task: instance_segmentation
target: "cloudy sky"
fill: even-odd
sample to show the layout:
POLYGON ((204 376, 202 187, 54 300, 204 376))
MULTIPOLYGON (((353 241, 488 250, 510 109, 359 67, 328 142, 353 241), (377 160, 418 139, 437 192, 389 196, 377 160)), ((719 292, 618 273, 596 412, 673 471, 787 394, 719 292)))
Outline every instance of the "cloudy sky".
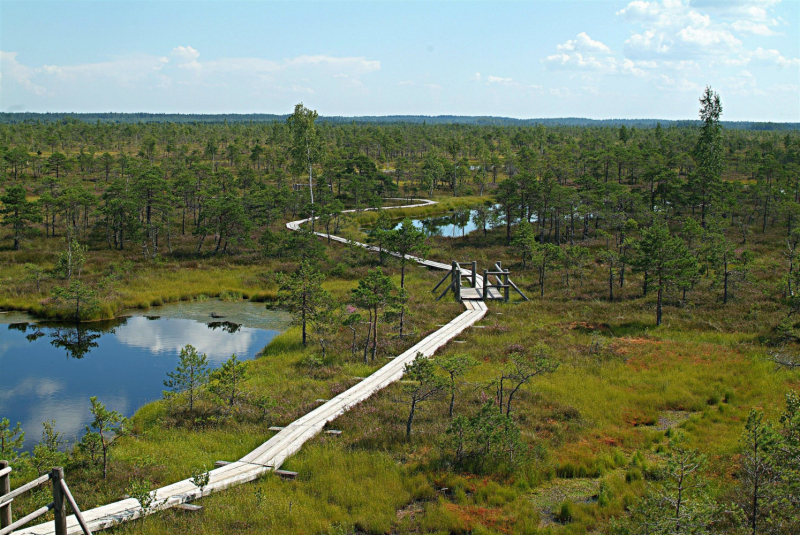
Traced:
POLYGON ((0 111, 21 111, 235 113, 288 113, 299 101, 325 115, 451 114, 532 117, 649 118, 680 119, 695 117, 702 87, 710 85, 721 94, 725 120, 800 121, 800 3, 796 0, 697 0, 450 2, 327 1, 323 2, 65 1, 45 2, 3 0, 0 4, 0 111))

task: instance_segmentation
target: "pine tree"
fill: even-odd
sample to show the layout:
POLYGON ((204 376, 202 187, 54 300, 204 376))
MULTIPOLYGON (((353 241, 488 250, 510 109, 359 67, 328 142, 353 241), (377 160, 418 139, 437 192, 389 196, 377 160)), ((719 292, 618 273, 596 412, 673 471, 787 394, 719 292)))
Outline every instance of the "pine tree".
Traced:
POLYGON ((697 264, 695 259, 680 237, 671 235, 666 223, 658 220, 650 227, 643 230, 641 237, 634 245, 635 251, 633 262, 634 269, 641 272, 645 272, 657 290, 656 325, 660 327, 662 320, 663 294, 669 284, 690 280, 697 273, 697 264))
POLYGON ((298 270, 289 277, 283 277, 279 282, 279 298, 281 305, 287 309, 292 315, 295 323, 302 326, 302 344, 307 347, 308 339, 307 328, 314 316, 324 303, 332 301, 330 293, 323 289, 322 284, 325 279, 324 275, 312 267, 308 261, 302 261, 298 270))
POLYGON ((701 207, 701 225, 706 229, 706 219, 710 210, 718 196, 722 187, 721 177, 724 164, 724 149, 722 143, 722 127, 720 121, 722 110, 719 95, 713 91, 707 86, 700 100, 701 105, 700 116, 702 123, 701 132, 692 153, 696 166, 695 172, 690 185, 701 207))
POLYGON ((0 197, 0 224, 10 228, 12 232, 13 246, 14 250, 19 250, 21 241, 29 231, 31 223, 42 222, 42 217, 38 205, 27 200, 27 193, 24 187, 17 185, 6 188, 5 194, 0 197))
POLYGON ((164 385, 174 393, 186 393, 188 397, 189 411, 192 412, 195 401, 201 388, 207 383, 209 375, 209 369, 208 360, 206 354, 199 354, 195 348, 191 345, 187 345, 181 350, 179 363, 174 372, 167 372, 169 379, 164 381, 164 385))

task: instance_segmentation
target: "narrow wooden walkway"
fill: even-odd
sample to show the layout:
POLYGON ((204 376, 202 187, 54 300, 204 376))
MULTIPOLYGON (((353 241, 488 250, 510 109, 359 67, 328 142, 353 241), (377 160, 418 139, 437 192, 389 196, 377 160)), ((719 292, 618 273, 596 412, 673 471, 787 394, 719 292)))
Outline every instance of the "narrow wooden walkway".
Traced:
MULTIPOLYGON (((254 480, 268 471, 278 469, 285 460, 299 450, 304 443, 321 432, 326 424, 403 376, 405 365, 412 362, 419 353, 429 358, 441 347, 482 318, 488 312, 485 303, 478 299, 462 301, 466 310, 443 327, 425 338, 362 381, 285 427, 260 446, 239 460, 211 471, 209 483, 202 491, 188 479, 157 489, 154 507, 146 513, 133 497, 83 512, 84 519, 93 532, 155 512, 188 502, 235 485, 254 480)), ((54 535, 54 524, 49 522, 15 531, 12 535, 54 535)), ((411 256, 406 257, 411 260, 435 269, 450 270, 451 265, 411 256)), ((379 251, 377 247, 331 235, 331 240, 363 247, 372 251, 379 251)), ((70 516, 67 521, 69 535, 82 533, 75 516, 70 516)), ((287 229, 296 230, 310 219, 288 222, 287 229)), ((393 207, 398 208, 436 204, 435 201, 415 199, 418 204, 393 207)), ((479 291, 482 287, 483 280, 479 275, 476 282, 479 291)), ((317 232, 319 236, 327 238, 327 234, 317 232)))

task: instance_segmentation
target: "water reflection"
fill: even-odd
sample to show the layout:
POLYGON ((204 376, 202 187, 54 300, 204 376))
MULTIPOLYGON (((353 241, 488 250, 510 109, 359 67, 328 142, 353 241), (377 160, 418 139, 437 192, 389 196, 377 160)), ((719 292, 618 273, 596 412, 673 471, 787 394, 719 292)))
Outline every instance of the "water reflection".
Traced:
MULTIPOLYGON (((435 236, 455 238, 465 236, 481 228, 476 223, 477 210, 469 210, 463 209, 444 215, 434 216, 421 219, 413 219, 412 222, 416 228, 423 230, 429 236, 435 236)), ((503 224, 504 220, 501 214, 497 213, 494 221, 487 221, 487 229, 499 225, 503 224)), ((399 222, 395 228, 400 227, 399 222)))
POLYGON ((97 348, 99 344, 95 341, 99 339, 106 333, 114 334, 116 327, 126 324, 127 318, 121 318, 115 320, 89 323, 50 322, 32 323, 25 322, 8 324, 8 329, 27 333, 30 329, 31 333, 25 335, 25 339, 29 342, 34 342, 45 336, 49 336, 51 345, 57 348, 64 349, 68 357, 78 359, 84 358, 93 348, 97 348))
POLYGON ((207 325, 211 330, 221 329, 225 332, 231 333, 237 333, 243 325, 228 321, 217 321, 208 323, 207 325))
POLYGON ((175 369, 181 348, 190 343, 206 354, 212 366, 218 366, 234 352, 244 359, 253 357, 276 335, 288 326, 289 318, 284 312, 267 311, 262 304, 243 302, 232 304, 209 303, 191 303, 161 307, 159 316, 134 315, 110 322, 76 324, 22 321, 19 314, 0 315, 0 322, 6 319, 6 329, 0 330, 0 418, 6 417, 14 423, 21 422, 26 435, 25 447, 29 449, 40 438, 42 421, 55 419, 59 430, 72 440, 77 439, 90 419, 89 397, 96 395, 110 408, 129 416, 144 403, 160 397, 166 372, 175 369), (223 310, 227 320, 210 320, 211 309, 223 310))
POLYGON ((477 229, 477 227, 472 220, 474 211, 464 210, 455 212, 451 214, 426 218, 412 221, 415 227, 423 230, 429 236, 458 237, 462 237, 477 229))

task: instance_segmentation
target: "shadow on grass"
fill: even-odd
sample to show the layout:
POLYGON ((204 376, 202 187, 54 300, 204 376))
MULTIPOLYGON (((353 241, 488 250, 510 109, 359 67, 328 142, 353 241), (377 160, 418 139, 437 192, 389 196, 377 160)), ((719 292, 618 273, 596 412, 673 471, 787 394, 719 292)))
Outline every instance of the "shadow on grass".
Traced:
POLYGON ((646 334, 648 330, 654 327, 654 325, 650 323, 646 323, 638 321, 634 321, 632 322, 628 322, 617 325, 609 325, 609 333, 613 336, 618 337, 640 335, 646 334))

